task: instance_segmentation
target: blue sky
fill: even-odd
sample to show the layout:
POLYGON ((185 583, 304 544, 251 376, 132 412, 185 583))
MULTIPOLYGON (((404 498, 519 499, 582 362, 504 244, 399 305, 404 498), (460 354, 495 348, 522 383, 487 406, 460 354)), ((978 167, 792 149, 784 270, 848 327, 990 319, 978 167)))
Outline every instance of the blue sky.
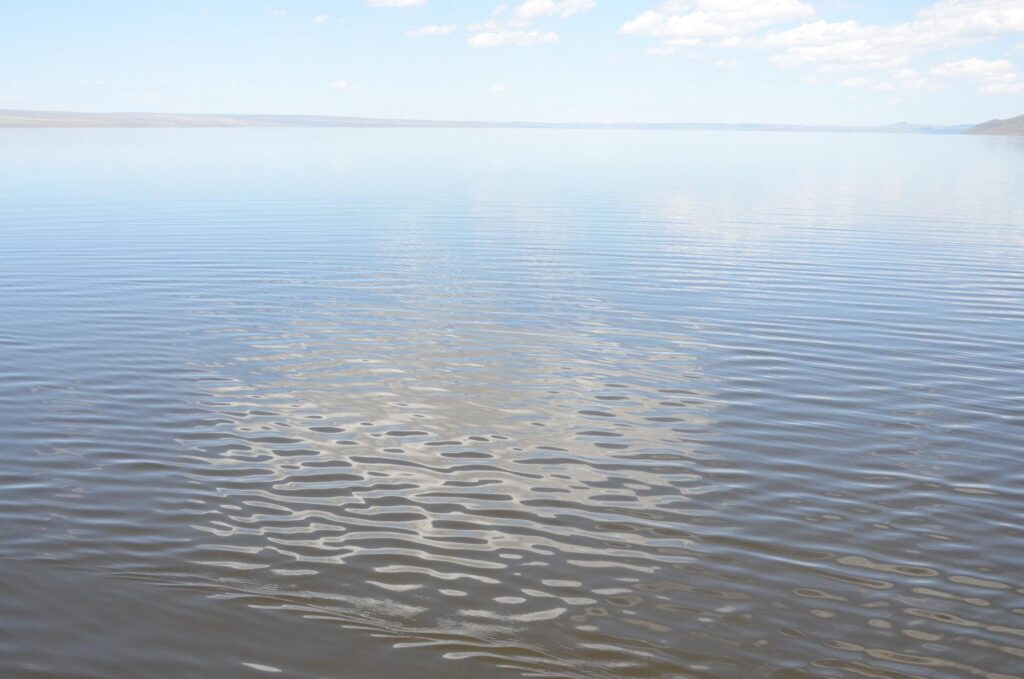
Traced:
POLYGON ((1024 0, 511 0, 178 0, 174 2, 111 0, 0 0, 0 108, 100 111, 298 113, 419 118, 560 121, 662 121, 871 124, 899 121, 962 123, 1024 114, 1024 0))

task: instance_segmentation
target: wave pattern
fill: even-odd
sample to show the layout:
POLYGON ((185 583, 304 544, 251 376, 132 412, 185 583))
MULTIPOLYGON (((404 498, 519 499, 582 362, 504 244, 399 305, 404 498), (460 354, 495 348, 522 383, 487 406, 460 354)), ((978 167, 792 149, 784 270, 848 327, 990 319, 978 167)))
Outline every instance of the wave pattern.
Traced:
MULTIPOLYGON (((862 194, 823 196, 829 185, 737 203, 724 193, 651 196, 640 182, 579 201, 497 191, 459 200, 409 194, 399 202, 328 194, 136 202, 71 199, 51 205, 9 193, 0 260, 0 424, 5 432, 0 484, 0 564, 12 589, 0 604, 0 665, 20 676, 341 676, 750 677, 1024 677, 1023 476, 1019 460, 1024 427, 1024 200, 991 186, 988 200, 911 201, 868 184, 862 194)), ((961 177, 953 165, 935 182, 961 177)))

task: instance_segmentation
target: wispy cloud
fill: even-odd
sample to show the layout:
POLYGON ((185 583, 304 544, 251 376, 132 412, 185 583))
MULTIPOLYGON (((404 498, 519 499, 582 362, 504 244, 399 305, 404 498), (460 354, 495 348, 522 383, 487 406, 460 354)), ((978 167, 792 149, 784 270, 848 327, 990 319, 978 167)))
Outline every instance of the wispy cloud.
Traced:
POLYGON ((868 88, 880 91, 892 91, 896 87, 891 83, 878 81, 874 79, 865 77, 856 77, 846 79, 840 82, 843 87, 854 88, 868 88))
POLYGON ((367 0, 367 4, 372 7, 395 7, 399 8, 421 6, 426 4, 427 0, 367 0))
MULTIPOLYGON (((935 76, 948 74, 939 72, 934 69, 928 76, 913 69, 905 68, 891 73, 888 79, 883 80, 872 77, 859 76, 844 79, 839 82, 841 86, 849 88, 862 88, 885 92, 897 90, 939 90, 948 88, 950 84, 935 76)), ((808 76, 816 81, 819 80, 814 76, 808 76)))
POLYGON ((453 24, 447 25, 429 25, 413 30, 407 31, 406 35, 410 37, 441 36, 449 35, 458 29, 458 25, 453 24))
POLYGON ((1024 82, 997 82, 985 84, 978 91, 985 94, 1019 94, 1024 93, 1024 82))
POLYGON ((945 89, 949 87, 947 83, 937 78, 924 75, 913 69, 905 68, 893 73, 892 77, 899 85, 901 89, 920 90, 936 90, 945 89))
POLYGON ((676 53, 676 47, 669 45, 662 45, 649 48, 645 51, 648 55, 656 57, 668 57, 676 53))
POLYGON ((478 47, 523 46, 542 44, 550 44, 558 41, 558 34, 553 32, 544 32, 536 30, 509 30, 505 31, 486 31, 475 34, 468 41, 469 46, 478 47))
POLYGON ((596 6, 596 0, 525 0, 513 10, 515 17, 523 21, 529 21, 540 18, 549 17, 556 17, 567 18, 579 13, 590 10, 596 6))
POLYGON ((936 66, 925 75, 909 67, 911 61, 931 53, 960 48, 1007 36, 1024 34, 1024 0, 939 0, 919 10, 911 20, 887 25, 862 23, 855 20, 837 21, 815 20, 816 8, 804 0, 668 0, 623 24, 619 32, 657 39, 661 44, 646 51, 653 56, 666 56, 681 46, 725 49, 738 47, 768 51, 772 62, 781 66, 806 66, 822 72, 855 71, 838 83, 845 87, 879 90, 939 90, 950 86, 944 79, 952 77, 973 78, 979 82, 979 92, 994 94, 1021 92, 1023 80, 1008 60, 963 59, 936 66), (879 78, 870 73, 888 69, 890 76, 879 78))
POLYGON ((1008 35, 1024 33, 1024 3, 1019 0, 942 0, 919 11, 914 20, 885 26, 860 23, 852 20, 841 22, 816 21, 793 29, 769 34, 763 39, 764 46, 781 49, 774 61, 784 65, 809 64, 819 68, 890 67, 903 65, 913 58, 929 52, 959 47, 1008 35))
POLYGON ((560 37, 554 31, 544 31, 530 28, 530 24, 537 20, 552 18, 566 19, 594 8, 597 0, 522 0, 512 10, 507 3, 500 4, 493 10, 491 19, 483 23, 467 26, 474 33, 468 40, 469 45, 475 47, 524 46, 556 43, 560 37))
POLYGON ((777 24, 814 17, 815 11, 812 6, 799 0, 694 0, 690 2, 670 0, 653 9, 644 12, 620 27, 620 33, 657 38, 669 46, 697 46, 712 42, 724 46, 736 45, 748 35, 777 24))
POLYGON ((941 0, 920 10, 911 21, 887 25, 864 24, 857 21, 805 21, 814 17, 816 8, 800 0, 669 0, 623 24, 619 32, 658 39, 666 46, 697 46, 762 48, 774 51, 773 61, 781 65, 810 65, 823 70, 843 68, 890 68, 902 66, 912 58, 933 51, 959 47, 1004 36, 1024 34, 1024 3, 1020 0, 941 0), (782 24, 802 22, 790 29, 782 24))
POLYGON ((930 74, 937 76, 971 79, 979 83, 979 92, 987 94, 1015 94, 1024 92, 1024 79, 1008 59, 989 60, 978 58, 966 58, 942 63, 931 69, 930 74))
POLYGON ((995 60, 989 60, 978 58, 969 58, 942 63, 935 67, 930 72, 935 75, 946 76, 967 76, 989 81, 1011 81, 1019 79, 1019 75, 1015 71, 1010 61, 1005 59, 995 60))
POLYGON ((352 89, 352 84, 346 80, 340 79, 332 82, 328 86, 330 90, 338 91, 352 89))

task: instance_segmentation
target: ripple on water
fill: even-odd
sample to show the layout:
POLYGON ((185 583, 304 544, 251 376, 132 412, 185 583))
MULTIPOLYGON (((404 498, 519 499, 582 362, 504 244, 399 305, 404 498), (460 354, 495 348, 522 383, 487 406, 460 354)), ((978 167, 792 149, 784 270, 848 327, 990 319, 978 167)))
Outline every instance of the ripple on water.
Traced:
MULTIPOLYGON (((1024 277, 1020 196, 989 185, 987 204, 933 194, 910 178, 903 196, 885 194, 880 184, 919 162, 910 157, 850 184, 809 163, 782 177, 751 161, 773 192, 752 187, 742 200, 686 171, 677 187, 620 176, 614 190, 558 200, 516 184, 477 198, 410 196, 391 204, 368 192, 343 201, 333 193, 202 199, 124 203, 79 199, 47 205, 0 191, 10 216, 0 257, 0 422, 3 428, 0 564, 8 587, 0 602, 0 664, 25 676, 329 676, 776 677, 1010 677, 1022 675, 1022 480, 1018 462, 1024 416, 1024 277), (703 188, 690 201, 678 198, 688 181, 703 188)), ((948 147, 934 146, 945 185, 964 180, 948 147)), ((737 168, 695 158, 690 161, 724 182, 737 168)), ((972 146, 975 160, 996 151, 972 146)))

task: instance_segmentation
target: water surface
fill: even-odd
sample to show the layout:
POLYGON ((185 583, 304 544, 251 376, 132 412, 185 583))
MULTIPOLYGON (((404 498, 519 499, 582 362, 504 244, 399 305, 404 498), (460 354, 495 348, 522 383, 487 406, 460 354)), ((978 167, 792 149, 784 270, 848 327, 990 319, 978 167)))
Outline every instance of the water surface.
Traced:
POLYGON ((1024 464, 1024 143, 1015 139, 881 135, 517 130, 8 130, 0 138, 0 677, 462 677, 943 678, 1024 676, 1024 464))

